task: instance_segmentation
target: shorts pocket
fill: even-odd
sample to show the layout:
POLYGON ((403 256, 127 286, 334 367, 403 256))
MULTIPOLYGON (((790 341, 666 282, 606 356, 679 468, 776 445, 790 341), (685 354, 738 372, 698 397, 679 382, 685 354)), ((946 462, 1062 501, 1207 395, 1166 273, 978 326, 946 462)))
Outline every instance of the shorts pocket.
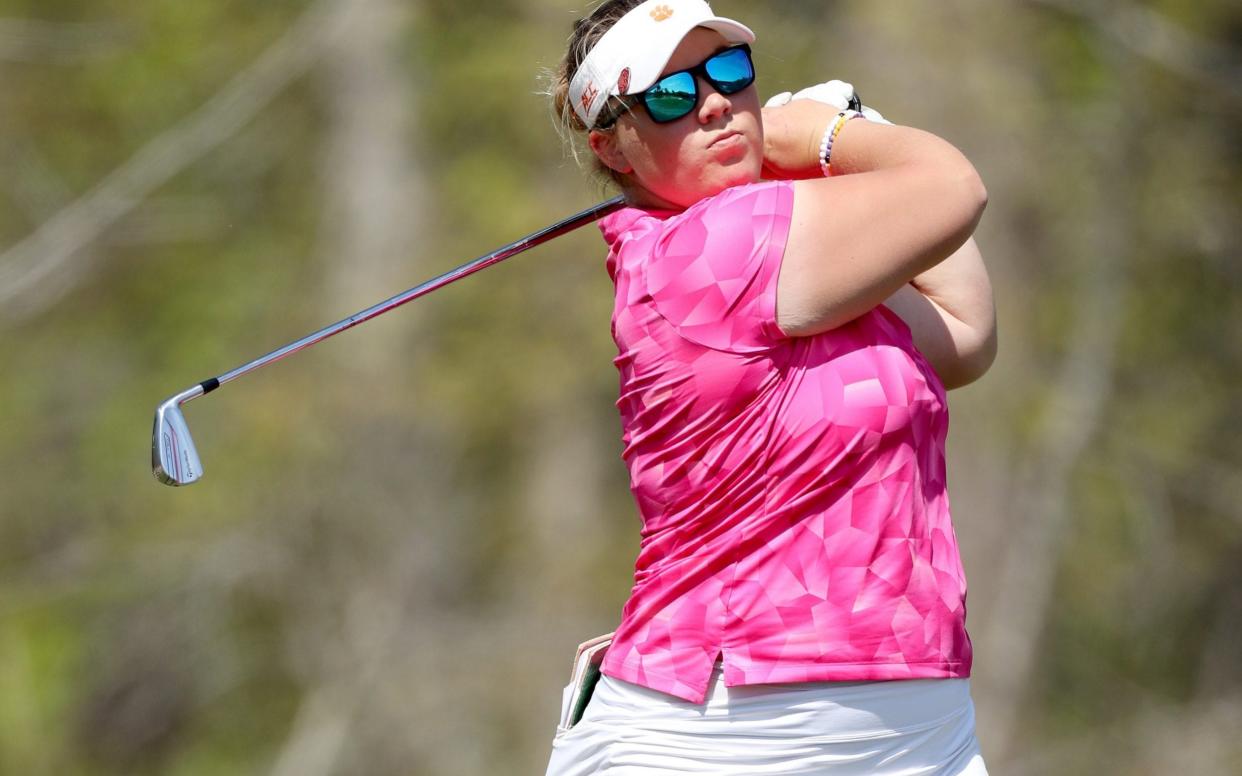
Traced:
POLYGON ((613 634, 610 633, 585 642, 577 647, 570 684, 563 689, 561 711, 556 736, 560 737, 576 726, 583 716, 601 676, 600 668, 613 634))

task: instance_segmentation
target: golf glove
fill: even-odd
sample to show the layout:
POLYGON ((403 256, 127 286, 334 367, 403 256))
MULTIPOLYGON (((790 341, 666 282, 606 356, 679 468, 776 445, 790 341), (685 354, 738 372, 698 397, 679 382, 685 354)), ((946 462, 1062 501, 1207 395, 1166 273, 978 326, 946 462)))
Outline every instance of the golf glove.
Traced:
MULTIPOLYGON (((846 110, 849 106, 849 100, 855 95, 855 90, 852 84, 838 80, 833 80, 803 89, 797 93, 785 92, 775 95, 766 103, 764 107, 780 107, 794 100, 805 99, 815 100, 824 103, 840 110, 846 110)), ((862 111, 865 118, 876 123, 891 124, 882 115, 873 109, 863 106, 862 111)))

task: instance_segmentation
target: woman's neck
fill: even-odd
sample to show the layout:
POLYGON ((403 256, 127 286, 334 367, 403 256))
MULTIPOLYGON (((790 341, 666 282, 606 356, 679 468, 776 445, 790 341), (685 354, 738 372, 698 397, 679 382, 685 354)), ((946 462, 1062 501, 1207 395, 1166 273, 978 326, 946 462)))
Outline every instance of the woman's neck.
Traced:
POLYGON ((623 192, 626 196, 629 205, 640 209, 649 210, 681 212, 687 208, 679 205, 661 197, 640 186, 634 185, 623 187, 623 192))

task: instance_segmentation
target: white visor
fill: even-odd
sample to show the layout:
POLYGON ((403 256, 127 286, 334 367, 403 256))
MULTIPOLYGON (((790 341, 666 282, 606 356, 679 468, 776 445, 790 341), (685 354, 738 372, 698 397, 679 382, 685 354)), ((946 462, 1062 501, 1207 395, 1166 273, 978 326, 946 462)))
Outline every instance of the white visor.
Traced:
POLYGON ((705 0, 648 0, 625 15, 599 41, 581 64, 570 86, 569 96, 573 109, 588 127, 592 128, 609 97, 641 93, 656 82, 677 48, 690 31, 700 26, 719 31, 729 43, 753 43, 756 37, 749 28, 736 21, 716 16, 705 0))

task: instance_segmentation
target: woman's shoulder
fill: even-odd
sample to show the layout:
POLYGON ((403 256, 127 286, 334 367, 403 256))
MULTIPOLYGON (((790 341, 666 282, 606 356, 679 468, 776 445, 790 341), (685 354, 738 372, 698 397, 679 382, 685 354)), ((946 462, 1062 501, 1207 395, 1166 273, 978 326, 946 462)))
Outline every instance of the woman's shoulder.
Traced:
POLYGON ((677 215, 676 221, 683 222, 699 219, 727 219, 731 220, 748 216, 765 216, 781 208, 782 204, 789 210, 792 206, 793 185, 791 181, 773 180, 764 180, 728 188, 715 195, 701 200, 677 215))

